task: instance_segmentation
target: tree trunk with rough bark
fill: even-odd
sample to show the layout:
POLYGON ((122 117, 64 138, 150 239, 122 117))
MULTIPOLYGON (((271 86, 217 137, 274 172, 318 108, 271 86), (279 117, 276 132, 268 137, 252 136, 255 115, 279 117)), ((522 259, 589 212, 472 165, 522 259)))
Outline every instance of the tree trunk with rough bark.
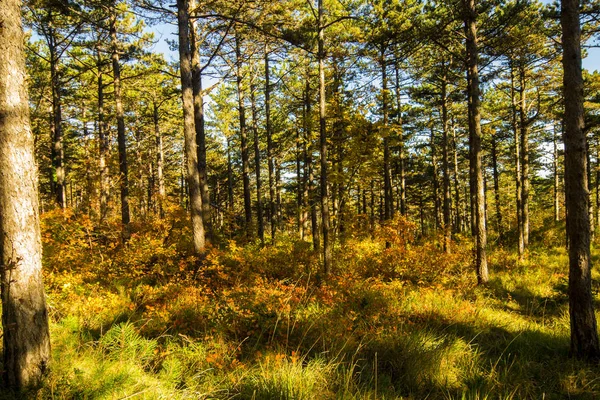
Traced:
POLYGON ((227 164, 228 186, 228 203, 227 201, 229 211, 232 212, 234 211, 234 203, 233 180, 233 175, 232 152, 232 148, 231 137, 227 137, 227 164))
POLYGON ((481 144, 482 139, 481 122, 481 112, 478 64, 477 25, 476 27, 477 13, 475 0, 463 0, 464 8, 466 39, 467 67, 467 74, 469 106, 469 129, 471 141, 471 149, 472 181, 475 185, 473 206, 474 210, 476 245, 476 258, 475 267, 478 284, 486 284, 489 279, 486 253, 487 243, 487 236, 485 216, 485 198, 482 161, 483 155, 481 144))
POLYGON ((272 243, 275 243, 277 228, 277 222, 275 219, 276 210, 275 175, 273 134, 271 120, 270 96, 271 90, 269 60, 269 54, 268 49, 265 45, 264 67, 265 83, 265 110, 267 142, 267 156, 268 170, 269 192, 269 210, 271 226, 271 239, 272 243))
POLYGON ((496 135, 492 135, 491 142, 492 170, 493 174, 494 196, 497 229, 499 237, 499 241, 502 241, 504 236, 502 222, 502 217, 500 200, 499 177, 498 165, 497 142, 496 135))
POLYGON ((192 225, 192 233, 194 250, 195 254, 203 255, 205 251, 205 242, 206 244, 202 207, 202 198, 200 184, 200 176, 198 170, 198 164, 194 115, 193 87, 190 48, 189 21, 189 3, 185 0, 177 0, 178 32, 181 82, 184 125, 184 148, 186 165, 185 169, 188 188, 189 207, 192 225))
POLYGON ((455 225, 455 229, 458 233, 463 231, 463 220, 461 211, 463 206, 461 202, 460 191, 460 185, 458 163, 458 146, 456 134, 456 130, 453 123, 452 126, 453 152, 454 187, 455 191, 454 195, 456 207, 455 225))
POLYGON ((310 98, 310 85, 307 77, 305 92, 305 122, 306 126, 305 135, 305 162, 307 173, 307 200, 310 206, 311 229, 313 248, 316 254, 320 252, 320 232, 318 224, 318 214, 317 216, 318 198, 314 182, 313 144, 312 127, 312 110, 310 98))
MULTIPOLYGON (((200 55, 197 46, 197 21, 196 19, 191 23, 190 30, 190 41, 192 69, 192 79, 194 103, 194 114, 198 163, 198 167, 202 200, 202 206, 203 220, 206 232, 207 240, 212 236, 210 200, 206 155, 206 139, 205 130, 204 103, 202 87, 202 69, 200 63, 200 55)), ((191 8, 195 8, 197 2, 194 1, 191 8)))
POLYGON ((243 187, 244 209, 246 232, 249 235, 251 231, 252 220, 251 199, 249 173, 249 163, 248 144, 245 113, 243 81, 242 66, 241 43, 242 39, 237 31, 235 37, 236 71, 236 80, 238 96, 239 128, 241 147, 242 175, 243 187))
POLYGON ((119 168, 120 174, 119 179, 120 187, 121 209, 122 237, 126 242, 130 236, 130 226, 129 191, 128 169, 126 149, 126 144, 124 112, 122 103, 119 52, 119 46, 116 29, 117 15, 116 3, 113 3, 111 11, 110 22, 110 32, 112 51, 111 59, 112 61, 115 110, 117 121, 117 135, 119 158, 119 168))
MULTIPOLYGON (((393 210, 393 197, 391 181, 390 160, 390 131, 388 125, 388 100, 387 77, 387 63, 385 53, 385 45, 381 44, 380 63, 382 82, 382 109, 383 119, 382 123, 383 137, 383 153, 384 157, 383 168, 384 192, 384 220, 389 220, 392 218, 393 210)), ((390 244, 386 243, 388 248, 390 244)))
POLYGON ((520 137, 517 120, 517 113, 516 92, 514 80, 514 63, 512 60, 510 65, 511 79, 511 104, 512 112, 511 121, 514 137, 515 172, 516 204, 518 252, 519 259, 523 258, 525 249, 524 242, 524 235, 522 207, 522 191, 521 187, 522 183, 521 173, 522 175, 520 149, 520 137))
POLYGON ((580 44, 581 36, 579 12, 580 0, 561 0, 561 17, 564 77, 563 82, 563 91, 565 110, 564 122, 565 168, 565 185, 567 220, 567 236, 569 244, 569 302, 571 337, 571 352, 575 357, 597 361, 600 357, 600 350, 591 284, 590 227, 588 208, 588 190, 586 170, 586 137, 584 131, 583 84, 581 65, 581 49, 580 44))
POLYGON ((109 156, 109 145, 105 118, 104 109, 104 93, 103 70, 103 63, 101 57, 101 51, 98 47, 96 50, 97 84, 97 92, 98 122, 97 128, 99 144, 99 161, 100 183, 100 223, 105 222, 108 214, 108 204, 110 193, 110 181, 107 159, 109 156))
POLYGON ((332 257, 330 238, 329 192, 328 189, 328 150, 326 130, 326 99, 324 62, 325 62, 324 36, 323 11, 323 0, 318 0, 318 53, 319 75, 319 99, 320 153, 321 175, 321 209, 323 240, 323 272, 325 276, 329 275, 331 271, 332 257))
POLYGON ((529 217, 529 194, 530 190, 529 167, 529 119, 527 115, 526 94, 526 84, 525 67, 521 64, 519 67, 519 107, 521 150, 520 154, 521 158, 521 210, 523 243, 523 247, 526 252, 529 242, 529 232, 530 228, 529 217))
POLYGON ((34 138, 30 127, 25 65, 24 40, 21 24, 21 1, 5 0, 0 3, 0 91, 0 216, 0 249, 2 313, 3 339, 3 364, 4 384, 12 389, 21 390, 38 385, 47 370, 50 354, 48 319, 42 275, 42 248, 39 222, 38 185, 37 167, 34 157, 34 138))
MULTIPOLYGON (((442 81, 442 91, 441 95, 442 99, 442 151, 443 185, 443 220, 444 242, 443 248, 446 254, 450 254, 451 250, 450 246, 452 229, 451 218, 450 214, 451 210, 450 180, 449 163, 449 145, 448 132, 449 128, 448 111, 447 78, 446 71, 445 69, 442 81)), ((446 66, 444 62, 444 69, 446 66)))
MULTIPOLYGON (((395 69, 395 89, 397 112, 398 136, 398 152, 399 180, 398 185, 399 193, 399 197, 398 201, 400 214, 404 216, 406 215, 406 183, 405 170, 404 147, 403 129, 402 110, 400 79, 400 72, 399 63, 396 61, 394 65, 395 69)), ((400 57, 396 56, 397 60, 400 57)))
POLYGON ((553 197, 554 211, 554 218, 557 223, 560 219, 560 214, 559 191, 559 176, 558 143, 557 145, 558 137, 555 126, 554 130, 553 141, 553 168, 554 178, 553 180, 554 184, 553 197))
POLYGON ((159 122, 159 107, 155 102, 153 105, 153 116, 156 152, 156 170, 158 189, 158 209, 160 218, 164 218, 164 205, 166 197, 166 193, 164 175, 164 154, 162 133, 161 132, 159 122))
POLYGON ((300 129, 296 128, 295 152, 296 172, 296 209, 297 227, 299 238, 303 241, 305 233, 304 231, 303 214, 303 195, 304 191, 303 187, 302 160, 302 142, 300 129))
POLYGON ((435 140, 435 133, 434 128, 433 121, 430 121, 430 147, 431 153, 432 175, 433 196, 434 206, 434 215, 435 229, 437 230, 440 226, 440 209, 439 192, 438 171, 437 148, 437 144, 435 140))
POLYGON ((264 225, 263 216, 262 193, 262 185, 260 169, 261 165, 258 128, 258 120, 255 96, 255 88, 253 84, 251 90, 251 101, 252 123, 252 127, 254 139, 253 147, 254 147, 255 168, 257 203, 257 229, 258 237, 264 245, 264 225))
POLYGON ((54 29, 50 26, 47 39, 49 51, 49 55, 51 78, 52 112, 51 130, 52 136, 51 161, 54 172, 53 181, 53 186, 55 198, 58 205, 62 208, 66 208, 66 182, 64 144, 62 124, 62 108, 61 83, 59 67, 60 57, 57 53, 55 33, 54 29))

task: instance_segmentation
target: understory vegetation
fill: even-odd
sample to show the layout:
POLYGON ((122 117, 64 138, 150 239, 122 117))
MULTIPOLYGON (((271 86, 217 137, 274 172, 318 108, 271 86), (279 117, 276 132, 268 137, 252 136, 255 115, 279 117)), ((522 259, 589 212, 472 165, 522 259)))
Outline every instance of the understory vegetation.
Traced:
POLYGON ((334 250, 334 273, 324 281, 318 275, 319 261, 307 242, 282 235, 275 245, 263 246, 236 238, 216 238, 204 261, 191 256, 191 238, 184 211, 173 211, 169 218, 136 224, 128 245, 120 244, 118 224, 95 228, 89 219, 57 210, 44 215, 43 227, 45 281, 48 293, 53 359, 50 373, 38 398, 67 399, 232 399, 455 399, 598 398, 600 394, 600 369, 569 358, 569 329, 566 250, 559 246, 563 227, 558 224, 532 232, 540 246, 531 248, 526 260, 519 261, 511 250, 495 246, 489 256, 491 280, 487 287, 476 287, 472 267, 472 244, 467 237, 454 240, 451 256, 441 251, 441 238, 419 236, 415 225, 398 218, 374 232, 356 227, 334 250))

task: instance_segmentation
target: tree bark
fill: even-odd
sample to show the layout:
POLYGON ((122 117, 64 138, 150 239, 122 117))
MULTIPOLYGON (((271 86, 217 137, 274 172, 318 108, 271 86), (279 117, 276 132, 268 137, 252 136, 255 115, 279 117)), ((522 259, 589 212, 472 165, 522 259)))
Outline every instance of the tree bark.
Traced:
POLYGON ((480 107, 481 109, 478 66, 477 25, 476 27, 477 13, 475 0, 463 0, 465 17, 468 92, 469 104, 469 129, 471 140, 471 162, 473 176, 471 181, 475 184, 474 209, 476 241, 476 260, 475 267, 478 284, 486 284, 489 279, 486 253, 487 243, 487 237, 485 215, 485 199, 483 175, 481 143, 482 139, 480 107))
POLYGON ((310 204, 311 229, 313 248, 316 254, 320 252, 320 233, 318 223, 317 206, 318 208, 318 197, 314 182, 313 151, 312 118, 310 95, 310 91, 309 74, 307 78, 305 90, 305 116, 306 120, 305 141, 305 161, 307 173, 307 200, 310 204))
POLYGON ((115 110, 117 121, 117 135, 119 158, 119 167, 120 175, 119 179, 120 187, 121 209, 122 237, 126 241, 129 239, 130 235, 129 184, 128 177, 128 169, 126 149, 126 143, 124 114, 121 91, 120 67, 119 54, 119 46, 116 29, 117 15, 116 3, 113 2, 110 19, 110 33, 112 49, 112 55, 111 55, 113 74, 113 80, 115 104, 115 110))
POLYGON ((308 130, 308 96, 307 92, 303 92, 304 97, 303 110, 303 135, 301 139, 302 151, 303 174, 302 179, 302 224, 303 240, 308 231, 308 224, 311 194, 309 191, 309 181, 308 148, 310 138, 308 130))
POLYGON ((62 109, 61 82, 59 68, 60 60, 55 43, 54 29, 50 27, 47 39, 49 51, 51 79, 52 109, 52 116, 51 127, 52 139, 51 158, 54 171, 54 177, 53 185, 56 202, 62 209, 66 208, 66 176, 64 163, 65 159, 62 123, 62 109))
MULTIPOLYGON (((194 114, 197 150, 198 168, 200 179, 200 185, 202 200, 202 208, 203 220, 206 232, 207 240, 212 236, 210 200, 206 155, 206 143, 205 126, 203 93, 202 92, 202 69, 200 63, 200 57, 199 50, 197 46, 197 19, 192 22, 190 29, 190 39, 192 70, 192 79, 194 103, 194 114)), ((191 9, 195 8, 196 2, 195 0, 191 9)))
POLYGON ((595 192, 596 197, 595 201, 596 205, 595 214, 595 219, 596 225, 600 226, 600 143, 596 143, 596 160, 595 175, 596 179, 595 192))
POLYGON ((406 184, 405 171, 404 148, 403 128, 401 95, 400 80, 400 69, 397 61, 394 65, 395 67, 395 86, 397 109, 398 139, 399 151, 398 149, 399 176, 399 180, 398 184, 399 188, 399 210, 401 215, 406 216, 406 184))
POLYGON ((233 180, 233 176, 232 153, 231 155, 232 150, 231 137, 227 137, 227 164, 228 186, 228 210, 233 213, 234 207, 234 203, 233 180))
MULTIPOLYGON (((392 218, 393 208, 393 201, 391 181, 390 160, 390 148, 389 141, 390 141, 388 125, 388 100, 387 77, 387 64, 385 54, 385 44, 381 45, 380 61, 382 84, 382 110, 383 118, 382 125, 383 147, 384 158, 383 163, 384 193, 384 220, 389 220, 392 218)), ((386 243, 386 247, 389 247, 390 243, 386 243)))
POLYGON ((255 166, 256 184, 257 206, 257 232, 262 244, 264 244, 264 226, 263 215, 261 175, 260 170, 261 166, 258 127, 258 121, 255 97, 255 88, 252 84, 251 91, 251 101, 252 123, 252 127, 254 138, 254 148, 255 166))
POLYGON ((593 242, 595 234, 594 213, 592 198, 592 193, 594 185, 593 184, 592 164, 590 150, 590 145, 589 140, 586 144, 587 171, 588 191, 588 209, 590 224, 590 241, 593 242))
POLYGON ((21 2, 14 0, 0 1, 0 90, 0 247, 2 315, 4 357, 3 365, 4 383, 9 387, 19 390, 38 385, 46 371, 50 357, 50 345, 47 310, 42 277, 42 247, 39 223, 38 184, 37 168, 34 156, 34 138, 30 127, 25 65, 24 40, 21 24, 21 2))
POLYGON ((246 229, 246 233, 250 235, 250 228, 252 224, 252 218, 251 199, 249 175, 249 165, 248 144, 245 113, 243 80, 242 67, 241 44, 241 39, 240 34, 236 31, 235 40, 236 68, 236 80, 238 95, 239 124, 241 147, 242 171, 244 206, 244 212, 246 229))
POLYGON ((296 171, 296 209, 297 227, 299 238, 304 241, 303 207, 303 195, 304 193, 302 171, 301 163, 302 155, 301 133, 299 128, 296 128, 296 139, 295 143, 296 147, 295 151, 296 171))
POLYGON ((189 4, 187 0, 177 0, 178 32, 181 82, 184 124, 184 147, 186 167, 186 179, 188 186, 188 194, 191 220, 194 252, 199 255, 204 255, 206 242, 202 209, 202 198, 200 184, 200 175, 198 171, 198 155, 196 145, 196 137, 194 113, 193 87, 190 49, 189 20, 189 4))
POLYGON ((527 115, 526 96, 526 83, 525 68, 522 60, 519 66, 519 113, 520 121, 521 157, 521 211, 522 223, 523 245, 525 251, 527 250, 529 242, 529 193, 530 189, 529 170, 529 120, 527 115))
POLYGON ((456 212, 455 227, 456 231, 461 232, 463 231, 463 220, 461 216, 461 210, 462 206, 460 194, 459 169, 458 171, 458 146, 456 134, 456 130, 453 123, 452 125, 453 151, 453 158, 454 180, 455 194, 456 212))
POLYGON ((438 175, 437 146, 435 142, 435 133, 434 129, 433 120, 430 120, 430 146, 431 152, 432 174, 433 197, 434 203, 434 216, 435 228, 436 230, 441 226, 439 217, 440 215, 439 188, 438 175))
POLYGON ((496 221, 499 238, 501 242, 503 238, 502 216, 501 209, 500 201, 499 182, 499 176, 497 156, 497 144, 496 135, 492 135, 491 141, 492 161, 493 176, 494 194, 495 203, 496 221))
POLYGON ((567 235, 569 246, 569 302, 571 337, 571 352, 575 357, 597 361, 600 357, 600 347, 594 310, 594 299, 591 290, 590 223, 588 209, 588 186, 586 170, 586 137, 584 131, 583 84, 581 65, 581 49, 580 45, 581 35, 579 13, 580 0, 561 0, 561 17, 564 77, 563 82, 563 91, 565 111, 564 121, 565 169, 565 187, 567 218, 567 235))
POLYGON ((273 244, 275 242, 277 227, 277 222, 275 219, 276 209, 275 178, 274 153, 273 134, 271 120, 270 98, 271 88, 270 79, 269 56, 268 48, 265 46, 264 66, 265 72, 265 110, 267 142, 267 157, 268 169, 269 191, 269 207, 271 219, 271 240, 273 244))
POLYGON ((558 149, 558 137, 556 129, 556 125, 554 128, 553 141, 553 171, 554 177, 553 181, 554 185, 553 195, 554 213, 554 218, 557 223, 560 219, 560 214, 559 191, 559 172, 558 149))
POLYGON ((97 85, 97 89, 98 125, 97 125, 99 145, 99 161, 100 183, 100 223, 106 222, 108 212, 109 190, 110 192, 109 172, 107 162, 109 147, 104 110, 104 94, 103 71, 103 63, 101 57, 101 53, 99 48, 96 49, 97 85))
POLYGON ((323 239, 323 272, 326 277, 331 271, 332 256, 330 238, 329 239, 330 229, 328 178, 328 152, 326 128, 326 101, 325 78, 324 64, 325 60, 324 39, 323 8, 323 0, 318 0, 318 52, 319 74, 319 99, 320 153, 321 175, 321 211, 323 239))
POLYGON ((158 106, 155 102, 153 105, 153 116, 156 151, 156 169, 158 188, 158 206, 160 218, 164 218, 164 204, 166 197, 166 193, 164 175, 164 157, 163 140, 159 123, 159 110, 158 106))
POLYGON ((448 132, 449 128, 448 111, 447 81, 446 66, 444 61, 444 74, 442 78, 441 94, 442 100, 442 157, 443 179, 443 220, 444 242, 443 248, 446 254, 450 254, 451 250, 450 246, 451 240, 452 227, 450 214, 451 210, 450 180, 449 163, 449 145, 448 132))
POLYGON ((523 258, 525 249, 524 242, 524 233, 522 207, 522 188, 521 190, 522 181, 521 174, 522 176, 520 149, 520 136, 517 121, 517 108, 514 78, 514 61, 511 60, 510 66, 511 78, 511 99, 512 117, 511 122, 514 135, 515 170, 516 198, 517 233, 518 239, 518 251, 519 259, 523 258))

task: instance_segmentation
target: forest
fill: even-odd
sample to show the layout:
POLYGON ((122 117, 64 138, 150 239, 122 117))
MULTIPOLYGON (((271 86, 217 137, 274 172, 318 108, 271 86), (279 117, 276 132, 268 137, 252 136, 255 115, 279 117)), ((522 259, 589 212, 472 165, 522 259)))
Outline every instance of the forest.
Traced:
POLYGON ((91 0, 0 0, 0 268, 3 356, 0 362, 0 399, 595 399, 600 398, 600 346, 597 323, 600 247, 600 0, 91 0))

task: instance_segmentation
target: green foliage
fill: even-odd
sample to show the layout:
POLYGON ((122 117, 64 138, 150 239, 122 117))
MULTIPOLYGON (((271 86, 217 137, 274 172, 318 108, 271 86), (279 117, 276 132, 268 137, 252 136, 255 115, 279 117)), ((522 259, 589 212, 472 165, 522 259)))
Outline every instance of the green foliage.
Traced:
POLYGON ((102 350, 107 353, 108 357, 122 362, 125 360, 132 360, 145 368, 151 360, 156 346, 156 342, 141 337, 134 326, 131 322, 123 322, 112 327, 100 338, 99 345, 102 350))

